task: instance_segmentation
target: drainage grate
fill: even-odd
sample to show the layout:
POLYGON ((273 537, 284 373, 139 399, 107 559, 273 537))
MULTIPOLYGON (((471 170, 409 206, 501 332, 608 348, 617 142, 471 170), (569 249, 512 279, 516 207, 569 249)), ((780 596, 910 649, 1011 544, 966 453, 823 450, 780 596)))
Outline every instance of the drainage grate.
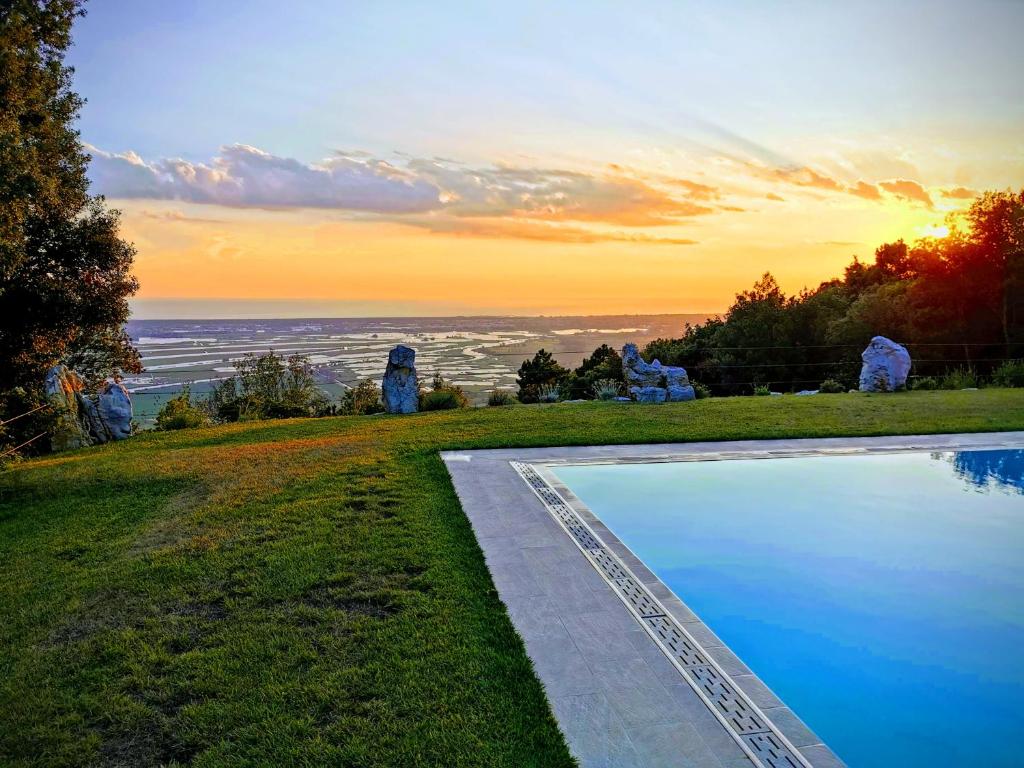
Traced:
POLYGON ((785 738, 688 632, 668 614, 662 605, 590 528, 587 524, 544 479, 531 465, 513 461, 511 465, 529 485, 601 574, 642 623, 664 652, 676 665, 682 676, 700 696, 750 758, 762 768, 811 768, 810 764, 785 738))

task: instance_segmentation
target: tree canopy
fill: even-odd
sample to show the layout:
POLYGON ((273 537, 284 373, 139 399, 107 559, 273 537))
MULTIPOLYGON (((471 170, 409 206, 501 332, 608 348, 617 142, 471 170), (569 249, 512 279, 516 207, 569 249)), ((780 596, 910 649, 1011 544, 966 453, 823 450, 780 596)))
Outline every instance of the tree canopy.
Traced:
POLYGON ((81 0, 6 0, 0 4, 0 394, 16 387, 40 390, 46 369, 58 362, 69 362, 86 378, 95 380, 119 371, 140 371, 139 355, 122 329, 129 313, 127 298, 138 289, 131 271, 135 248, 119 237, 119 213, 106 207, 103 197, 89 195, 86 170, 89 159, 74 125, 83 101, 72 89, 73 70, 64 63, 74 20, 84 13, 81 0))
POLYGON ((716 394, 742 393, 761 383, 780 389, 809 389, 830 378, 853 386, 860 368, 860 353, 875 334, 887 336, 910 347, 917 375, 935 375, 958 365, 985 375, 1005 361, 1024 355, 1024 192, 985 192, 965 211, 948 217, 949 234, 942 238, 926 238, 910 245, 901 240, 879 246, 870 265, 854 258, 842 277, 787 297, 770 274, 765 274, 750 290, 739 293, 725 316, 686 328, 682 338, 653 340, 644 350, 645 356, 688 368, 692 378, 717 388, 716 394))

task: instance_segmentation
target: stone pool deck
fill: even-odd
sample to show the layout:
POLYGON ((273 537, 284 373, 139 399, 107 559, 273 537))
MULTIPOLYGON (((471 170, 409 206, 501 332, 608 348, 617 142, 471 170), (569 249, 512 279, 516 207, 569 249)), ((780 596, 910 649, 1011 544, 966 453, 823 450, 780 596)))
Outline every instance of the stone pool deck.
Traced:
POLYGON ((523 640, 571 750, 584 768, 687 766, 695 768, 831 768, 845 764, 756 676, 546 468, 556 464, 680 461, 902 451, 1017 448, 1024 444, 1024 432, 949 435, 750 441, 467 451, 442 453, 462 505, 472 525, 499 594, 523 640))

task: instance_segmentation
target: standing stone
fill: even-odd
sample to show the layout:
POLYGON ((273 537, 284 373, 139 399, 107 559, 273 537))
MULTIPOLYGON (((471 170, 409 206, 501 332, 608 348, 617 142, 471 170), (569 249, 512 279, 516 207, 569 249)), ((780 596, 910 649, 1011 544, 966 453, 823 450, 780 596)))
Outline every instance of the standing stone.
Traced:
POLYGON ((110 440, 119 440, 131 436, 133 410, 130 396, 126 388, 119 382, 108 379, 100 389, 98 397, 97 415, 105 437, 110 440))
POLYGON ((383 403, 387 413, 412 413, 418 410, 419 389, 415 364, 415 350, 403 345, 398 345, 390 351, 382 385, 383 403))
POLYGON ((911 357, 905 347, 883 336, 875 336, 862 354, 863 363, 858 388, 863 392, 891 392, 905 388, 911 365, 911 357))
POLYGON ((643 361, 636 344, 627 344, 622 349, 623 370, 629 392, 638 402, 677 402, 694 400, 696 396, 685 369, 681 367, 662 365, 658 359, 649 364, 643 361), (659 390, 658 394, 651 390, 659 390))
POLYGON ((48 371, 45 381, 45 392, 56 418, 51 434, 51 449, 55 451, 70 450, 92 445, 95 441, 90 431, 89 425, 90 421, 89 410, 93 404, 84 395, 84 382, 75 372, 62 365, 56 365, 48 371))

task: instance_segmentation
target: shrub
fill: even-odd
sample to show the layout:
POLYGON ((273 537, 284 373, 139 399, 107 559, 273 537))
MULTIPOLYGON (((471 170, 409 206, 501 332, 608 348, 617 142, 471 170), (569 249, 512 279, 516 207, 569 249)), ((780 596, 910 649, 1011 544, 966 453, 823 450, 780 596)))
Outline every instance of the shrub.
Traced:
POLYGON ((771 392, 770 386, 766 385, 756 385, 753 394, 756 396, 769 396, 771 392))
POLYGON ((436 410, 454 408, 463 408, 469 406, 469 399, 462 388, 446 381, 441 374, 436 373, 432 380, 430 392, 420 394, 419 410, 436 410), (454 405, 440 404, 451 401, 454 405), (441 397, 442 393, 448 397, 441 397), (437 396, 431 399, 432 394, 437 396))
POLYGON ((597 400, 608 401, 613 400, 620 395, 620 382, 613 379, 599 379, 594 383, 592 389, 593 395, 597 400))
POLYGON ((465 407, 464 403, 454 391, 442 389, 428 392, 423 395, 420 400, 420 410, 425 411, 430 411, 456 409, 465 407))
POLYGON ((514 394, 510 391, 506 389, 496 388, 489 393, 487 403, 488 406, 504 406, 513 404, 517 402, 514 394))
POLYGON ((381 401, 381 389, 373 379, 365 379, 353 388, 347 390, 343 395, 339 412, 345 415, 367 415, 384 412, 384 407, 381 401))
POLYGON ((536 401, 542 403, 552 403, 557 402, 560 398, 560 393, 558 385, 540 385, 537 390, 536 401))
POLYGON ((1017 388, 1024 387, 1024 360, 1015 360, 1013 361, 1006 361, 999 365, 993 373, 992 380, 993 385, 1000 387, 1008 387, 1017 388))
POLYGON ((914 390, 923 390, 922 391, 935 390, 939 389, 939 382, 936 378, 929 376, 922 376, 914 379, 911 384, 911 389, 914 390))
POLYGON ((548 389, 555 388, 556 392, 558 383, 568 374, 567 370, 555 361, 551 353, 541 348, 531 360, 524 361, 519 369, 517 378, 518 390, 518 399, 523 403, 533 403, 541 401, 540 396, 542 388, 548 389))
POLYGON ((693 387, 696 399, 701 399, 710 398, 712 395, 711 388, 699 382, 691 381, 691 386, 693 387))
POLYGON ((819 393, 831 394, 844 393, 847 389, 842 383, 834 379, 825 379, 819 386, 819 393))
POLYGON ((317 415, 329 412, 330 400, 317 386, 308 357, 303 355, 291 355, 286 359, 272 351, 262 355, 248 354, 235 364, 236 374, 217 385, 209 397, 206 407, 211 416, 219 421, 246 421, 270 418, 285 418, 317 415))
POLYGON ((940 389, 955 390, 974 388, 978 386, 978 380, 975 371, 969 367, 960 367, 946 372, 939 380, 939 385, 940 389))
POLYGON ((186 384, 178 395, 166 402, 160 410, 156 418, 156 430, 167 431, 202 427, 209 423, 209 419, 205 410, 191 401, 190 387, 186 384))

